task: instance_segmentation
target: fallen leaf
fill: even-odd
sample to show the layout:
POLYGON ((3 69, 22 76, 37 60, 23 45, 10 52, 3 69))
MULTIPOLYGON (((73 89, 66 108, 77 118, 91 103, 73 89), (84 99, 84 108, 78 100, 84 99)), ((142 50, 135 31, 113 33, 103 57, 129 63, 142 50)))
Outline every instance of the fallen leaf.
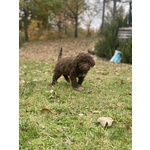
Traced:
POLYGON ((25 81, 26 80, 21 80, 19 84, 22 86, 23 84, 24 86, 25 81))
POLYGON ((122 103, 118 102, 117 105, 118 107, 122 106, 122 103))
POLYGON ((102 126, 106 128, 108 125, 108 127, 112 126, 112 125, 114 121, 111 117, 101 117, 97 119, 97 122, 100 122, 102 126))
POLYGON ((40 109, 41 113, 47 113, 51 112, 49 109, 45 108, 44 107, 41 111, 40 109))
POLYGON ((119 73, 117 72, 114 73, 118 76, 119 76, 119 73))
POLYGON ((77 114, 82 117, 84 114, 77 114))
POLYGON ((52 110, 51 113, 55 115, 59 114, 60 113, 52 110))
POLYGON ((33 81, 37 82, 39 80, 35 79, 33 81))
POLYGON ((126 125, 126 127, 129 133, 131 134, 132 132, 132 127, 128 125, 126 125))
POLYGON ((53 92, 53 90, 50 90, 51 95, 53 92))
POLYGON ((132 95, 132 92, 127 93, 130 95, 132 95))
POLYGON ((128 76, 127 81, 133 80, 129 77, 128 76))
POLYGON ((41 113, 49 113, 54 114, 55 115, 60 113, 53 110, 50 110, 46 108, 43 108, 41 111, 41 113))
POLYGON ((92 113, 95 114, 99 114, 101 112, 98 110, 93 110, 92 113))

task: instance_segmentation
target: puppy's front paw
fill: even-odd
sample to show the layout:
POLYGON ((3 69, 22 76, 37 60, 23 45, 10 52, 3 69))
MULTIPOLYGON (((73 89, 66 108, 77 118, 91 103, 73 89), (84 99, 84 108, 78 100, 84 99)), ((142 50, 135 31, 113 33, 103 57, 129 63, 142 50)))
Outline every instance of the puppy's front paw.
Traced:
POLYGON ((83 91, 85 89, 81 86, 80 86, 76 88, 74 88, 74 90, 79 91, 83 91))

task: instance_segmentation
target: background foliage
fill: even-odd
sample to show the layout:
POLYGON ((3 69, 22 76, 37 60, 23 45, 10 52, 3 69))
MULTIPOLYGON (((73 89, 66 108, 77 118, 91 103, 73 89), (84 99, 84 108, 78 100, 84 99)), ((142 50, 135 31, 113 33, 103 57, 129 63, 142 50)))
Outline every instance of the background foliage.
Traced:
POLYGON ((128 39, 119 41, 119 48, 123 53, 122 58, 122 62, 127 63, 133 64, 132 63, 132 38, 128 39))
POLYGON ((122 15, 118 15, 114 21, 113 19, 110 23, 106 23, 103 30, 100 34, 99 36, 99 40, 96 44, 95 47, 95 54, 99 56, 110 60, 114 53, 117 49, 123 52, 123 57, 122 62, 127 63, 132 63, 132 39, 128 40, 119 40, 117 34, 118 36, 118 29, 122 27, 127 27, 127 15, 124 19, 122 15))

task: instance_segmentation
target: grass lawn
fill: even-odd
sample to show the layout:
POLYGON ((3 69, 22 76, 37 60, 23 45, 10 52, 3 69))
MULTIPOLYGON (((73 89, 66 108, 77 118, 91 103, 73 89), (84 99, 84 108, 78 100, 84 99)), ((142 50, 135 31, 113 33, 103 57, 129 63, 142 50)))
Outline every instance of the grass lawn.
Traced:
POLYGON ((93 47, 94 43, 92 40, 73 40, 61 40, 37 42, 29 42, 20 48, 20 65, 19 70, 20 82, 19 97, 20 95, 19 108, 19 127, 20 133, 19 144, 20 150, 88 150, 132 150, 132 135, 127 127, 128 126, 132 126, 132 65, 126 64, 114 64, 100 59, 94 56, 96 64, 88 73, 83 83, 84 91, 80 91, 80 92, 72 90, 71 85, 65 81, 63 77, 59 79, 57 84, 53 87, 50 85, 60 46, 63 47, 63 56, 75 56, 78 52, 85 51, 93 47), (112 126, 105 129, 96 121, 100 117, 110 117, 116 122, 112 126), (94 110, 97 110, 95 114, 94 110))

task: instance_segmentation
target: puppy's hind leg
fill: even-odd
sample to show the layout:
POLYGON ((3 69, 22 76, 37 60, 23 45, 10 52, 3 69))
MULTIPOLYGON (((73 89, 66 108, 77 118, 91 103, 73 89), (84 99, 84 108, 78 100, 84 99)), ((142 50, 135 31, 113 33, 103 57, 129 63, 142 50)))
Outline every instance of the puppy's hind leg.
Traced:
POLYGON ((60 79, 61 73, 55 72, 53 76, 52 83, 50 84, 54 85, 57 81, 59 77, 60 79))

